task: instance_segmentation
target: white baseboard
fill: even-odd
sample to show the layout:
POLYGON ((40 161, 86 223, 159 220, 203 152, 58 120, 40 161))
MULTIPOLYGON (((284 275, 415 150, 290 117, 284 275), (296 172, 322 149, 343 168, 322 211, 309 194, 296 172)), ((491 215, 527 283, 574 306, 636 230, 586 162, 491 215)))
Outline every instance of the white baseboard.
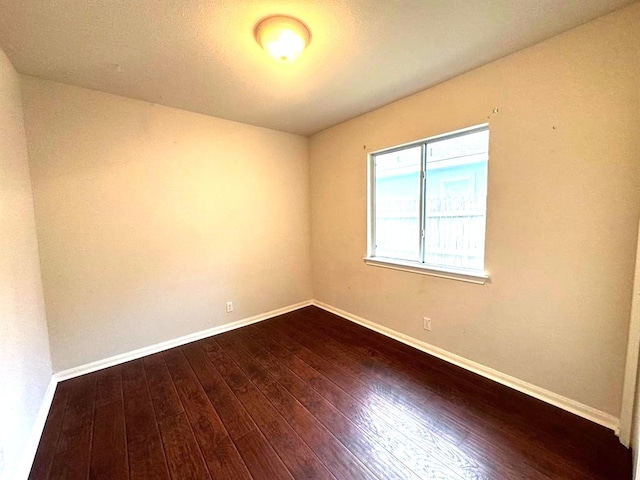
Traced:
POLYGON ((30 437, 24 449, 15 474, 15 479, 27 479, 29 475, 36 453, 45 425, 47 418, 53 399, 57 384, 57 381, 52 377, 49 383, 42 400, 33 426, 30 437))
POLYGON ((58 372, 53 375, 57 382, 69 379, 133 360, 162 351, 215 335, 239 328, 277 316, 308 306, 312 305, 312 301, 308 300, 251 317, 204 330, 173 339, 93 362, 69 369, 58 372))
POLYGON ((619 434, 619 419, 609 414, 529 383, 496 370, 416 339, 409 336, 370 321, 317 300, 313 300, 312 304, 320 308, 417 349, 460 367, 509 387, 608 428, 619 434))

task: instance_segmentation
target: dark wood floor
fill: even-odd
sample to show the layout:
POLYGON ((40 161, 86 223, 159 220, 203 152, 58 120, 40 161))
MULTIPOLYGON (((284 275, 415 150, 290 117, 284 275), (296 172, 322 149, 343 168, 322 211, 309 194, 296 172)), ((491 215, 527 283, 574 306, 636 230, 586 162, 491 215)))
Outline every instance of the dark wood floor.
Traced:
POLYGON ((630 455, 611 431, 437 359, 316 308, 310 307, 266 321, 58 384, 30 479, 259 479, 272 480, 292 478, 326 479, 430 479, 630 479, 630 455))

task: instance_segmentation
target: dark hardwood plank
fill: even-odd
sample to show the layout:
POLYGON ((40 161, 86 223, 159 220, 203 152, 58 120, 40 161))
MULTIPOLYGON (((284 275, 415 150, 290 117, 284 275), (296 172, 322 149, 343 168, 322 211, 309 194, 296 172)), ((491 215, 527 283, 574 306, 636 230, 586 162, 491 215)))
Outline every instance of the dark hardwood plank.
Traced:
POLYGON ((419 391, 425 396, 425 406, 446 400, 445 410, 452 412, 453 417, 464 418, 468 428, 481 435, 488 435, 502 445, 511 445, 518 443, 521 450, 527 454, 527 461, 551 475, 560 466, 572 476, 595 475, 599 478, 611 478, 611 474, 624 476, 628 470, 628 452, 619 448, 618 440, 602 427, 575 416, 568 422, 570 415, 557 408, 428 355, 417 352, 412 348, 331 314, 314 309, 304 316, 306 325, 311 325, 318 338, 334 342, 341 342, 343 354, 353 357, 361 356, 360 366, 379 375, 387 375, 398 382, 395 387, 419 391), (556 448, 548 449, 548 431, 558 435, 556 448), (603 461, 602 451, 609 451, 616 455, 615 462, 603 461), (531 429, 531 411, 536 411, 539 428, 531 429), (576 438, 588 438, 589 441, 575 442, 576 438), (578 429, 581 434, 576 437, 574 429, 578 429), (611 471, 611 464, 616 465, 615 471, 611 471))
POLYGON ((125 428, 124 407, 122 396, 107 404, 96 405, 93 432, 93 439, 91 451, 90 473, 88 478, 98 480, 104 479, 117 480, 128 480, 129 474, 125 428))
POLYGON ((562 469, 556 469, 551 477, 532 467, 526 461, 526 456, 521 453, 518 449, 512 449, 508 451, 496 447, 485 439, 475 433, 471 433, 459 447, 464 451, 466 455, 483 464, 484 469, 488 474, 490 478, 503 479, 551 480, 550 479, 556 480, 581 478, 573 471, 566 471, 562 469))
MULTIPOLYGON (((529 427, 513 436, 515 424, 503 421, 501 415, 509 415, 496 405, 485 404, 488 394, 481 386, 467 385, 467 378, 464 379, 465 385, 460 385, 454 377, 450 377, 443 372, 437 381, 450 380, 436 394, 425 387, 432 383, 416 381, 424 374, 420 371, 413 372, 414 377, 409 377, 404 373, 407 366, 393 359, 390 353, 384 361, 388 363, 396 362, 396 370, 385 365, 378 365, 374 355, 369 352, 367 347, 362 347, 358 339, 351 344, 336 347, 336 339, 343 336, 332 329, 332 336, 322 333, 322 329, 316 329, 317 341, 321 342, 325 349, 332 350, 343 365, 356 371, 364 371, 381 382, 388 382, 389 388, 409 394, 418 392, 424 397, 423 406, 439 409, 451 421, 456 422, 457 418, 464 418, 466 427, 486 435, 490 433, 501 436, 503 441, 510 438, 512 440, 525 436, 528 440, 523 444, 531 458, 536 458, 541 454, 529 427), (474 398, 474 394, 479 399, 470 406, 466 403, 468 398, 474 398)), ((297 334, 290 324, 281 329, 292 335, 297 334)), ((345 330, 351 329, 352 324, 346 321, 345 330)), ((466 372, 468 377, 474 375, 466 372)), ((363 329, 365 334, 370 332, 363 329)))
POLYGON ((43 432, 29 476, 29 480, 48 479, 57 449, 58 440, 62 427, 66 407, 70 389, 62 383, 57 386, 48 415, 43 432))
POLYGON ((218 339, 228 355, 232 358, 299 435, 310 447, 328 469, 338 478, 349 478, 370 479, 377 478, 341 443, 299 402, 283 387, 275 381, 271 375, 255 360, 246 351, 241 343, 233 340, 233 336, 226 336, 218 339))
POLYGON ((285 366, 292 368, 294 373, 314 387, 318 393, 328 400, 357 426, 369 433, 413 471, 419 475, 428 478, 465 478, 459 471, 466 471, 475 472, 476 478, 483 478, 481 474, 483 468, 478 463, 472 462, 452 445, 436 435, 432 435, 429 431, 423 432, 425 437, 416 436, 410 437, 404 432, 399 431, 398 425, 391 421, 386 420, 379 412, 369 409, 355 400, 352 396, 303 362, 296 363, 289 361, 279 367, 275 360, 267 364, 270 371, 282 371, 285 366))
POLYGON ((361 375, 365 371, 371 384, 371 388, 382 394, 389 392, 402 392, 403 397, 417 403, 424 401, 424 395, 430 396, 432 392, 430 388, 401 373, 388 368, 385 364, 385 358, 380 359, 379 346, 355 341, 345 341, 345 332, 328 330, 325 326, 313 323, 314 317, 310 315, 305 317, 305 323, 312 323, 314 334, 312 338, 307 332, 301 329, 296 329, 293 322, 270 322, 277 328, 298 341, 302 338, 306 338, 306 342, 312 341, 316 342, 320 341, 322 346, 319 351, 340 362, 343 368, 356 375, 361 375))
POLYGON ((181 348, 186 356, 208 398, 215 408, 231 438, 235 441, 252 431, 257 429, 256 425, 219 373, 196 344, 190 344, 181 348))
POLYGON ((252 474, 254 480, 285 480, 294 478, 264 436, 259 430, 252 430, 237 440, 236 444, 252 474))
POLYGON ((187 358, 212 404, 214 405, 246 465, 254 479, 272 480, 278 478, 292 478, 289 472, 280 458, 259 430, 249 415, 215 368, 196 344, 191 344, 181 348, 187 358))
POLYGON ((89 443, 91 435, 94 404, 95 406, 96 376, 86 375, 63 382, 63 387, 69 389, 69 397, 67 403, 60 435, 58 441, 57 452, 61 452, 73 446, 76 442, 76 437, 80 437, 88 443, 89 443))
POLYGON ((389 449, 385 448, 384 439, 376 438, 375 433, 357 426, 337 408, 323 397, 315 390, 269 354, 267 356, 255 355, 255 357, 274 377, 284 387, 303 405, 335 436, 352 452, 379 478, 400 479, 418 478, 419 477, 391 453, 389 449))
POLYGON ((155 354, 144 357, 143 361, 150 394, 153 402, 155 415, 158 420, 184 412, 183 407, 179 399, 173 382, 165 364, 162 354, 155 354))
POLYGON ((122 378, 126 429, 127 447, 130 476, 131 480, 169 480, 169 474, 159 430, 154 413, 152 400, 148 390, 143 363, 140 359, 122 365, 122 378))
MULTIPOLYGON (((374 356, 360 348, 361 343, 357 340, 345 347, 336 346, 336 339, 343 336, 332 329, 332 336, 322 333, 323 329, 314 329, 314 338, 307 337, 303 342, 313 348, 335 358, 346 368, 365 373, 365 377, 374 378, 373 382, 381 381, 386 382, 399 392, 412 388, 419 391, 428 399, 430 408, 436 406, 447 418, 456 418, 458 423, 464 421, 467 427, 490 438, 497 438, 499 444, 514 445, 543 471, 552 474, 561 468, 562 473, 579 477, 584 474, 567 464, 559 458, 554 458, 555 452, 548 452, 534 441, 530 431, 515 431, 516 426, 503 420, 501 415, 510 415, 496 407, 489 413, 483 405, 486 394, 482 388, 474 388, 471 393, 458 385, 455 378, 451 378, 443 396, 446 401, 423 387, 420 383, 411 383, 409 387, 403 384, 400 378, 406 378, 403 367, 398 367, 396 379, 396 372, 385 365, 377 365, 374 356), (474 398, 474 395, 478 397, 478 402, 471 406, 467 405, 467 399, 474 398)), ((289 324, 281 327, 283 331, 297 339, 305 338, 306 334, 300 332, 289 324)), ((464 463, 452 465, 458 470, 466 470, 464 463)), ((482 469, 476 458, 468 457, 468 459, 482 469)), ((351 322, 346 322, 345 329, 353 328, 351 322)), ((415 372, 416 377, 420 377, 423 372, 415 372)), ((365 335, 372 332, 362 329, 365 335)), ((445 381, 448 377, 443 373, 442 377, 445 381)), ((376 385, 376 392, 380 390, 376 385)), ((264 328, 270 328, 267 324, 264 328)), ((473 375, 465 372, 468 376, 473 375)))
POLYGON ((203 457, 185 414, 181 413, 158 420, 169 470, 172 478, 184 480, 210 480, 211 478, 207 468, 203 457))
POLYGON ((180 349, 173 349, 165 352, 164 357, 171 376, 176 386, 194 434, 210 473, 213 478, 223 478, 246 479, 251 477, 235 446, 231 440, 222 422, 204 391, 190 365, 180 349))
POLYGON ((250 414, 262 432, 271 444, 291 473, 295 478, 324 479, 334 478, 313 452, 300 438, 264 396, 259 391, 234 362, 226 356, 214 337, 202 343, 206 346, 205 353, 250 414))
MULTIPOLYGON (((404 398, 393 397, 394 402, 379 398, 380 389, 371 389, 367 392, 352 386, 357 383, 356 377, 351 377, 339 368, 331 368, 327 361, 300 345, 296 345, 292 339, 276 331, 268 330, 263 336, 271 341, 275 339, 302 357, 311 365, 352 395, 367 408, 375 412, 406 437, 434 453, 439 453, 441 460, 445 461, 449 467, 466 476, 480 474, 472 472, 483 472, 482 474, 491 476, 496 469, 486 463, 484 456, 475 455, 467 449, 459 448, 460 441, 466 437, 467 432, 460 432, 458 427, 452 430, 450 425, 446 425, 444 417, 440 417, 437 422, 431 422, 429 417, 425 417, 425 409, 420 403, 414 404, 404 398), (422 409, 422 414, 417 413, 422 409)), ((296 365, 299 360, 292 357, 291 353, 284 352, 276 345, 276 350, 288 365, 296 365)), ((303 337, 303 343, 309 344, 311 348, 321 351, 327 339, 309 339, 305 342, 303 337)), ((295 331, 288 330, 288 333, 300 337, 295 331)), ((531 469, 526 465, 522 465, 521 470, 531 469)))
POLYGON ((469 433, 467 428, 445 416, 439 409, 425 409, 422 400, 415 401, 403 395, 401 389, 381 388, 375 379, 365 382, 362 373, 357 375, 342 365, 346 360, 323 349, 321 341, 292 330, 287 334, 280 330, 270 329, 266 326, 263 336, 268 338, 275 355, 287 362, 304 362, 353 396, 366 406, 393 417, 395 421, 406 419, 407 428, 419 427, 435 433, 457 446, 469 433), (323 352, 323 356, 318 355, 315 351, 323 352))
POLYGON ((95 372, 95 375, 97 379, 96 404, 96 408, 116 401, 122 401, 122 389, 121 366, 118 365, 95 372))
POLYGON ((95 405, 96 383, 96 376, 86 375, 66 381, 70 390, 61 431, 58 440, 54 461, 49 475, 50 479, 87 479, 89 474, 93 423, 93 414, 95 405))
MULTIPOLYGON (((379 398, 377 389, 365 389, 360 381, 367 377, 360 376, 360 380, 346 374, 340 369, 292 341, 286 342, 285 336, 278 336, 279 341, 305 358, 306 362, 281 346, 271 345, 271 349, 291 368, 300 376, 305 376, 313 386, 335 405, 344 404, 348 399, 341 392, 349 393, 359 403, 364 411, 375 416, 396 431, 413 442, 451 468, 458 471, 480 469, 480 465, 476 461, 471 461, 455 447, 466 435, 467 431, 460 431, 453 435, 451 427, 438 422, 425 421, 426 415, 413 415, 420 403, 412 404, 409 399, 395 397, 393 403, 387 398, 379 398)), ((277 335, 271 334, 268 338, 272 339, 277 335)))

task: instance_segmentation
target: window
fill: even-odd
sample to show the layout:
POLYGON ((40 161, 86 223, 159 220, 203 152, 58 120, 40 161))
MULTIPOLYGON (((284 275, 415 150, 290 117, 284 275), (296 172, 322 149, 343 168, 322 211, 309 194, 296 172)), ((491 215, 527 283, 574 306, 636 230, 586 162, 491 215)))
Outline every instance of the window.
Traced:
POLYGON ((365 261, 370 264, 483 283, 487 278, 484 267, 489 129, 487 124, 392 148, 370 154, 368 223, 369 235, 368 253, 365 261))

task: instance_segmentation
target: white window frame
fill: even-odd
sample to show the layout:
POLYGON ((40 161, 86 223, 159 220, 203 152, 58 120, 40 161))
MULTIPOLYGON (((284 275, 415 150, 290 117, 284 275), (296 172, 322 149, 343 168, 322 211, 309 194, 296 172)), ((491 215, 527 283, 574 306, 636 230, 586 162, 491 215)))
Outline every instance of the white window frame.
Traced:
MULTIPOLYGON (((375 168, 374 163, 376 155, 388 153, 413 147, 422 146, 424 159, 424 151, 427 143, 477 132, 488 130, 489 124, 486 123, 470 127, 383 149, 371 152, 367 156, 367 253, 363 261, 368 265, 456 280, 479 284, 485 284, 489 279, 489 274, 485 271, 479 271, 429 265, 422 262, 375 256, 375 204, 375 168)), ((424 171, 427 166, 423 164, 421 168, 422 173, 420 217, 423 216, 425 192, 424 171)), ((485 212, 485 250, 483 258, 486 252, 486 209, 485 212)), ((424 234, 420 246, 421 254, 424 247, 424 234)))

